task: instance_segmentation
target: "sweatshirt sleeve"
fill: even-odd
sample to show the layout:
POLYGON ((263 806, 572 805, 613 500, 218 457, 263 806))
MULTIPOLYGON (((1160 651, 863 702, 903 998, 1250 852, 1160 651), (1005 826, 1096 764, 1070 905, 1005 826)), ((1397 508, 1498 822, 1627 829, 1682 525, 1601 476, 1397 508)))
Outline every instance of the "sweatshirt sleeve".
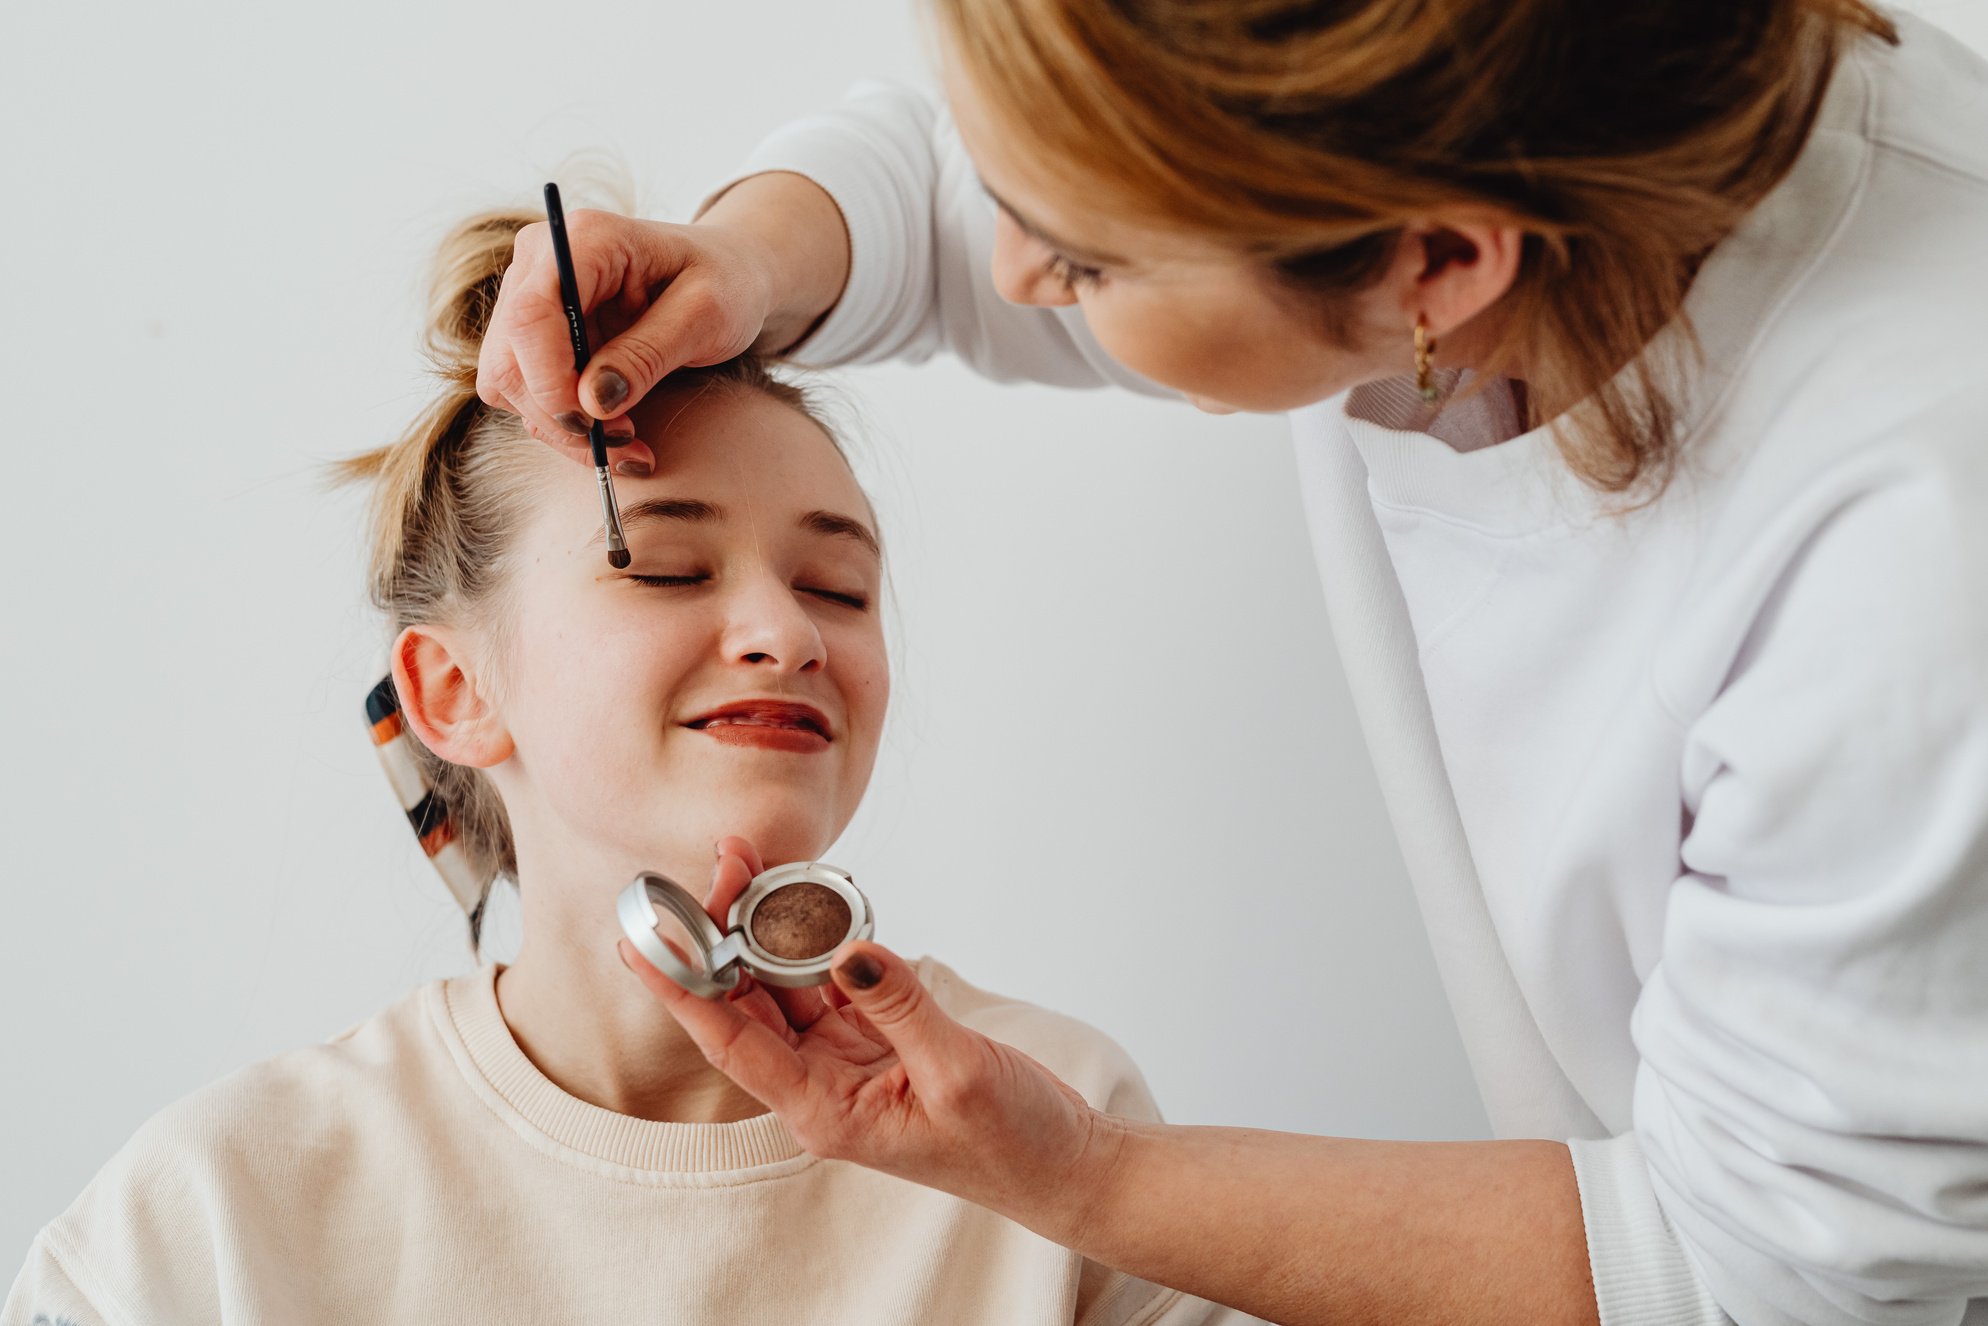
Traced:
POLYGON ((1764 597, 1726 682, 1685 733, 1683 872, 1667 896, 1663 948, 1631 1019, 1639 1056, 1630 1135, 1573 1147, 1604 1324, 1721 1321, 1712 1303, 1743 1326, 1952 1326, 1988 1291, 1988 619, 1988 545, 1963 496, 1982 482, 1902 463, 1841 498, 1798 545, 1764 597))
POLYGON ((69 1263, 76 1261, 73 1253, 58 1253, 58 1242, 46 1228, 33 1242, 25 1262, 0 1309, 0 1326, 105 1326, 134 1319, 104 1311, 78 1280, 88 1278, 79 1266, 73 1274, 69 1263))
POLYGON ((996 212, 944 109, 908 88, 874 82, 857 85, 838 105, 778 129, 756 148, 739 172, 710 195, 703 207, 741 178, 777 170, 803 175, 831 194, 851 236, 851 271, 842 297, 824 321, 786 357, 814 367, 893 360, 922 361, 940 350, 950 351, 981 375, 997 381, 1023 380, 1068 387, 1115 385, 1156 395, 1177 396, 1118 365, 1096 344, 1078 307, 1046 308, 1009 304, 994 291, 989 270, 996 212))

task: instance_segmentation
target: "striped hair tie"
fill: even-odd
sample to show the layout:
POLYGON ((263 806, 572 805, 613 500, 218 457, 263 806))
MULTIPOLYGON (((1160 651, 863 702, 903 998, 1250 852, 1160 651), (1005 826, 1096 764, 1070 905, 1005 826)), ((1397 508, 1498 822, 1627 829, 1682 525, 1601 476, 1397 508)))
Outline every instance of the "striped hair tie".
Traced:
POLYGON ((414 738, 407 734, 394 681, 389 673, 370 690, 365 701, 366 718, 375 750, 388 780, 424 852, 470 920, 473 934, 479 927, 489 881, 478 877, 456 837, 456 828, 447 805, 425 779, 413 749, 414 738))

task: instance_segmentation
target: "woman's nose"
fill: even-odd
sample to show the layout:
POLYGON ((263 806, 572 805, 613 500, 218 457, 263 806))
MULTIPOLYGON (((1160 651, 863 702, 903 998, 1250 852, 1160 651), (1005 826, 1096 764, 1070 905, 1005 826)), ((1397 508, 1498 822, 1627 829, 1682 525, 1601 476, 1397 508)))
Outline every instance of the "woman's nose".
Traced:
POLYGON ((991 259, 991 279, 997 294, 1010 303, 1034 306, 1061 306, 1076 303, 1076 296, 1069 286, 1055 279, 1048 271, 1040 245, 1024 233, 1005 212, 997 213, 995 236, 991 259))
POLYGON ((797 600, 794 590, 770 578, 741 589, 734 602, 723 646, 728 659, 749 665, 770 667, 782 674, 819 671, 826 665, 826 647, 812 617, 797 600))

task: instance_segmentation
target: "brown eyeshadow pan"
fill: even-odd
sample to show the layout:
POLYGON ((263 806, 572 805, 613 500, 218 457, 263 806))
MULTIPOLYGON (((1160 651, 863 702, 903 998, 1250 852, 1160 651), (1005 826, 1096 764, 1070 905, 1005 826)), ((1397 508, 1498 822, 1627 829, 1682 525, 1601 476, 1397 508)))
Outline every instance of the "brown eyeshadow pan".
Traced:
POLYGON ((783 886, 766 895, 755 907, 750 923, 753 940, 760 948, 777 957, 796 961, 817 957, 834 949, 850 931, 851 913, 848 903, 835 891, 819 883, 806 881, 783 886))

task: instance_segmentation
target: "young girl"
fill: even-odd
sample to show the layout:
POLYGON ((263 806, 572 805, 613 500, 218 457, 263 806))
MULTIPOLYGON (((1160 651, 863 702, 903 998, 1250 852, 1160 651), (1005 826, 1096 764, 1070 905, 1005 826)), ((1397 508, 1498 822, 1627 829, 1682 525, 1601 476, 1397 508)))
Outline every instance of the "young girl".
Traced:
MULTIPOLYGON (((761 865, 816 858, 843 831, 869 780, 888 696, 876 518, 834 440, 801 393, 747 360, 680 375, 641 406, 618 486, 633 564, 608 566, 595 486, 475 395, 479 342, 524 213, 470 220, 442 245, 429 338, 444 394, 402 440, 345 467, 374 485, 373 593, 392 621, 392 685, 425 779, 449 808, 454 848, 474 878, 512 877, 522 892, 523 938, 516 960, 425 985, 341 1036, 242 1069, 155 1115, 37 1240, 0 1316, 5 1325, 209 1322, 501 1321, 1189 1323, 1246 1319, 1098 1266, 980 1207, 873 1171, 804 1154, 775 1116, 712 1068, 617 955, 616 895, 642 868, 727 896, 761 865)), ((1156 1111, 1136 1070, 1117 1047, 1087 1025, 983 992, 927 959, 919 973, 952 1015, 1044 1063, 1095 1107, 1150 1120, 1156 1111)))

